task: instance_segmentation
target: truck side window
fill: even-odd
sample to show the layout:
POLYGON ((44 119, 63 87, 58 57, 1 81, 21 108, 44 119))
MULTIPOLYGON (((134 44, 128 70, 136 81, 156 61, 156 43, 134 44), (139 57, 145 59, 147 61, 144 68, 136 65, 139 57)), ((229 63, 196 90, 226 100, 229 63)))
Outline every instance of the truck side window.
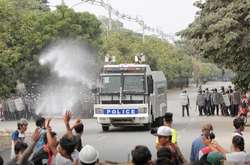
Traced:
POLYGON ((165 91, 165 87, 160 87, 156 90, 158 90, 158 94, 162 94, 165 93, 166 89, 165 91))
POLYGON ((149 94, 153 93, 153 88, 154 90, 153 85, 153 80, 152 76, 148 76, 147 78, 148 86, 148 92, 149 94))

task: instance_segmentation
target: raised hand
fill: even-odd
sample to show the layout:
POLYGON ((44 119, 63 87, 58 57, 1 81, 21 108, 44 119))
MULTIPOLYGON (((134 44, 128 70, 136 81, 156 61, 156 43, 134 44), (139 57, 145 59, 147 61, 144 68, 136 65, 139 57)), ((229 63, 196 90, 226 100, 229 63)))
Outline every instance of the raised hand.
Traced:
POLYGON ((64 123, 67 124, 68 124, 72 116, 72 113, 70 111, 66 111, 64 117, 64 123))
POLYGON ((36 143, 39 139, 40 137, 40 132, 39 128, 36 128, 32 136, 32 141, 33 139, 36 143))
POLYGON ((50 128, 50 123, 52 119, 51 118, 49 118, 47 119, 46 120, 45 128, 47 128, 45 129, 50 128))

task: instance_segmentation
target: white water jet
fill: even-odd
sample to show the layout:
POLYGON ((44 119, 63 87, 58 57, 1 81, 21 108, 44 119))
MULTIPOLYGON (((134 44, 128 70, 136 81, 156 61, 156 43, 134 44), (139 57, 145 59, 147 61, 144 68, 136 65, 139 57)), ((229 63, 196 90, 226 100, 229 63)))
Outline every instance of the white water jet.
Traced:
POLYGON ((96 59, 97 55, 86 43, 80 43, 75 41, 69 40, 65 40, 56 43, 52 45, 41 54, 39 61, 40 65, 48 65, 51 71, 55 76, 52 80, 51 80, 45 85, 40 97, 37 102, 36 111, 37 114, 55 115, 62 115, 65 110, 70 109, 79 101, 82 101, 82 98, 86 96, 90 87, 94 84, 98 68, 96 59))

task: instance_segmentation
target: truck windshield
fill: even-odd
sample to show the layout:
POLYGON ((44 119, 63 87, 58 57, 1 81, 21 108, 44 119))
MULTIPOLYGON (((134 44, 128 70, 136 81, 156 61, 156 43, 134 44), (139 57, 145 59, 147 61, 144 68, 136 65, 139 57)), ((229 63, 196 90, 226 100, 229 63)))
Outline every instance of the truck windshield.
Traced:
POLYGON ((145 92, 145 79, 143 75, 124 75, 124 84, 123 91, 126 92, 132 92, 141 93, 145 92))
POLYGON ((120 92, 121 82, 121 76, 102 76, 102 84, 101 93, 118 93, 120 92))

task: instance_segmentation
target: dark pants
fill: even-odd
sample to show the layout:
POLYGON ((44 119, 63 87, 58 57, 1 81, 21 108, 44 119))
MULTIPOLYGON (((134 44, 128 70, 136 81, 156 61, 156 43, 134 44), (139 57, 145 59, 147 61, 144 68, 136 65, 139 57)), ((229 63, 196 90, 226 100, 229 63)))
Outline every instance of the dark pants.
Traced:
POLYGON ((214 110, 216 110, 216 114, 218 117, 219 113, 219 105, 214 105, 214 110))
POLYGON ((234 112, 234 116, 237 116, 239 112, 239 105, 233 105, 234 112))
POLYGON ((232 117, 236 116, 233 114, 235 114, 234 109, 234 105, 230 105, 229 108, 230 113, 231 117, 232 117))
POLYGON ((199 116, 203 116, 203 114, 204 106, 198 106, 199 114, 199 116))
POLYGON ((211 105, 211 115, 214 115, 215 111, 215 105, 211 105))
POLYGON ((205 106, 205 115, 208 115, 206 116, 211 115, 211 105, 208 103, 206 103, 205 106))
POLYGON ((229 106, 224 105, 222 111, 223 116, 229 116, 229 111, 228 113, 229 107, 229 106))
POLYGON ((189 116, 189 105, 182 105, 182 117, 184 117, 184 112, 186 108, 187 111, 187 116, 189 116))

